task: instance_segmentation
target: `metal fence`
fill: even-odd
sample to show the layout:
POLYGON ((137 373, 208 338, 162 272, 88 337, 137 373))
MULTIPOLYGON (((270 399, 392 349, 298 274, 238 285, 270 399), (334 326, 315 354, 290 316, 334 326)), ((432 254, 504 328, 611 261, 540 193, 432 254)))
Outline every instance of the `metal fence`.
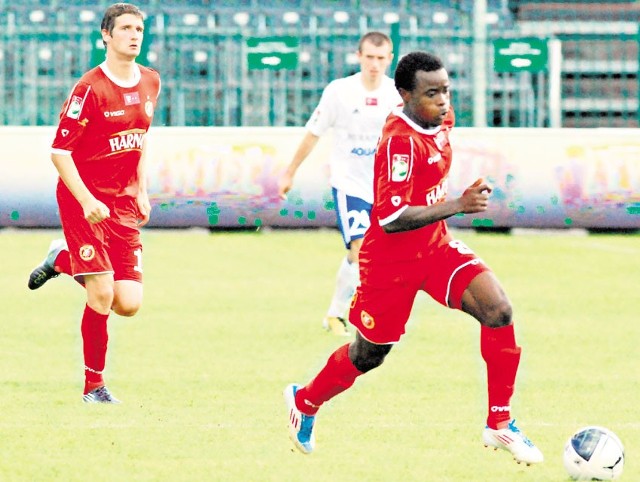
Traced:
MULTIPOLYGON (((640 5, 630 2, 547 2, 454 0, 336 1, 286 0, 265 3, 254 0, 224 1, 172 1, 146 0, 137 3, 145 11, 148 47, 140 61, 160 71, 163 82, 162 97, 154 121, 156 125, 204 126, 297 126, 305 123, 327 82, 358 70, 355 51, 359 37, 368 30, 380 30, 393 35, 399 55, 417 49, 433 51, 443 58, 452 78, 453 95, 459 126, 545 127, 553 124, 553 109, 557 109, 558 125, 573 127, 638 127, 638 25, 640 5), (556 70, 499 72, 494 69, 494 44, 497 39, 516 39, 521 37, 559 40, 561 56, 556 70), (298 63, 293 70, 250 70, 247 60, 247 38, 290 35, 298 38, 298 63), (551 95, 554 78, 558 83, 557 100, 551 95), (484 6, 482 18, 478 18, 478 2, 484 6)), ((25 0, 19 3, 0 0, 0 125, 55 125, 59 110, 73 83, 96 61, 97 31, 105 6, 112 2, 46 1, 25 0)))

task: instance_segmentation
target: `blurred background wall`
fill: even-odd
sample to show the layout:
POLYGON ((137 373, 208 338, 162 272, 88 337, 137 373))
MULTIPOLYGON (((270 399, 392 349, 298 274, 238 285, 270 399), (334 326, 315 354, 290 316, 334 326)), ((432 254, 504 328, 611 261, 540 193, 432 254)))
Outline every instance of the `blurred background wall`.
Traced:
MULTIPOLYGON (((146 14, 146 42, 139 60, 161 72, 164 92, 154 121, 157 126, 299 126, 305 123, 328 81, 353 73, 358 67, 354 53, 360 36, 370 30, 379 30, 391 35, 396 45, 396 58, 416 48, 440 54, 450 71, 459 126, 498 127, 638 127, 638 27, 640 4, 634 1, 460 0, 219 0, 142 0, 135 2, 146 14)), ((0 1, 0 125, 55 125, 60 107, 76 79, 104 56, 98 30, 104 10, 112 1, 47 0, 0 1)))

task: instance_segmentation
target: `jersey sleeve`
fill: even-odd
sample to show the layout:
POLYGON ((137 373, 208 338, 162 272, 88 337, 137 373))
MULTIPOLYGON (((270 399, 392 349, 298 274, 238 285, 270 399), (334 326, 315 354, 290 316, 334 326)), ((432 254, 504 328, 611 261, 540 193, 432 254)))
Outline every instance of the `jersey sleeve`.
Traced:
POLYGON ((60 154, 70 154, 83 134, 86 127, 90 119, 90 114, 94 100, 90 84, 82 82, 78 82, 73 88, 69 96, 63 106, 60 115, 60 120, 52 146, 52 152, 60 154))
POLYGON ((380 225, 384 226, 396 220, 409 205, 413 189, 412 175, 415 157, 415 148, 413 140, 410 136, 403 137, 387 137, 378 147, 376 155, 375 170, 376 196, 375 203, 377 207, 378 221, 380 225))
POLYGON ((322 136, 325 132, 335 124, 337 110, 335 105, 338 101, 338 96, 337 85, 334 81, 327 85, 323 92, 320 100, 312 115, 306 125, 307 130, 318 137, 322 136))

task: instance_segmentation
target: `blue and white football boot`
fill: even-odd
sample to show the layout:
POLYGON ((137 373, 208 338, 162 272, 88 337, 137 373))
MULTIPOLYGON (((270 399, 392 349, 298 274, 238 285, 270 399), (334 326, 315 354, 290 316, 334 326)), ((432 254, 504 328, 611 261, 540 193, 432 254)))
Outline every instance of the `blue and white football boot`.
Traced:
POLYGON ((515 420, 511 420, 507 428, 495 430, 486 426, 483 432, 483 440, 485 447, 491 447, 495 450, 502 449, 510 452, 518 463, 523 463, 529 465, 543 462, 544 458, 542 453, 518 428, 515 424, 515 420))
POLYGON ((295 401, 295 395, 297 391, 301 386, 297 384, 290 384, 285 389, 283 393, 288 412, 288 424, 290 437, 296 448, 301 452, 305 454, 309 454, 315 449, 315 438, 313 431, 315 416, 306 415, 300 412, 296 406, 295 401))

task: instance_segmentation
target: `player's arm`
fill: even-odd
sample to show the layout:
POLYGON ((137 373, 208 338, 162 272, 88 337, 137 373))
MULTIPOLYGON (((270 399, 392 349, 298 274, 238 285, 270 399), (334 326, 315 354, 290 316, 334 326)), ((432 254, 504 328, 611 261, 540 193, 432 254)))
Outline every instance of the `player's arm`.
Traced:
POLYGON ((286 199, 286 194, 291 188, 293 184, 293 179, 298 169, 302 163, 309 155, 317 144, 320 137, 331 127, 335 126, 336 117, 340 102, 339 91, 339 86, 337 81, 332 81, 323 91, 319 102, 306 125, 307 132, 301 141, 288 167, 280 177, 278 181, 278 194, 282 199, 286 199))
POLYGON ((70 154, 59 152, 53 152, 51 156, 52 161, 58 172, 61 179, 82 207, 85 219, 91 223, 98 223, 109 217, 110 213, 108 207, 93 196, 82 179, 70 154))
POLYGON ((460 213, 470 214, 483 212, 487 209, 489 195, 492 188, 481 179, 479 179, 466 189, 460 197, 452 200, 445 200, 429 206, 407 206, 399 215, 395 220, 383 226, 384 231, 388 233, 400 232, 418 229, 433 223, 450 217, 460 213))
POLYGON ((147 184, 147 138, 145 134, 143 142, 141 156, 138 166, 139 192, 136 200, 139 213, 141 217, 138 223, 141 227, 147 224, 150 218, 151 208, 148 195, 147 184))
POLYGON ((307 132, 300 143, 294 155, 292 160, 285 171, 281 176, 278 182, 278 194, 282 199, 286 199, 286 193, 291 189, 295 174, 302 163, 312 151, 318 143, 319 137, 308 131, 307 132))
POLYGON ((60 121, 52 147, 51 159, 58 172, 60 178, 81 206, 86 220, 91 223, 98 223, 110 216, 109 208, 97 199, 89 190, 80 175, 72 156, 74 147, 82 136, 92 111, 95 107, 95 100, 89 83, 80 81, 74 85, 70 94, 63 106, 60 116, 60 121))

